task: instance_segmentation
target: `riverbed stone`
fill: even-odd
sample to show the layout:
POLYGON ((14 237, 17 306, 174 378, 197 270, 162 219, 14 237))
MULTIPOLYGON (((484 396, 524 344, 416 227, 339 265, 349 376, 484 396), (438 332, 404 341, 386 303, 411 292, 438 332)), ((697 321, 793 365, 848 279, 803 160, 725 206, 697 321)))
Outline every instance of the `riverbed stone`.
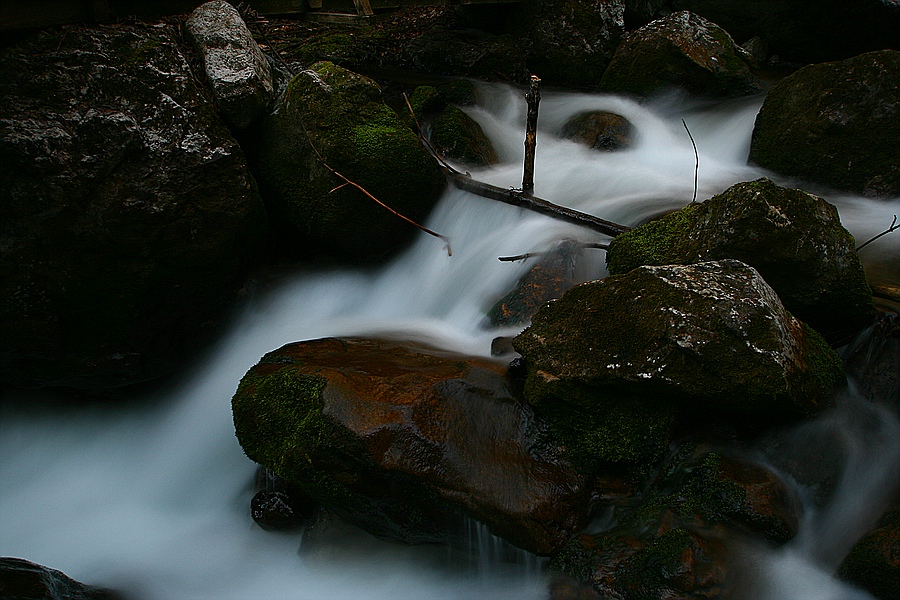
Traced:
POLYGON ((842 563, 838 570, 840 577, 868 591, 880 600, 900 600, 900 504, 895 504, 882 516, 875 529, 865 534, 857 543, 842 563))
POLYGON ((839 62, 809 65, 781 80, 769 91, 757 117, 751 141, 750 161, 784 175, 795 176, 843 190, 874 197, 900 195, 900 163, 897 159, 897 149, 900 145, 900 95, 897 84, 900 79, 900 50, 882 50, 864 54, 839 62))
POLYGON ((605 111, 592 111, 575 115, 565 123, 561 132, 561 137, 575 141, 591 148, 603 151, 613 151, 627 148, 631 146, 634 133, 634 127, 624 116, 605 111))
POLYGON ((445 186, 445 180, 434 159, 421 147, 416 136, 382 100, 381 89, 373 80, 328 62, 319 62, 294 77, 271 115, 263 122, 260 155, 260 184, 266 197, 297 231, 297 246, 312 254, 355 260, 379 260, 400 249, 418 230, 334 174, 328 167, 334 168, 394 210, 421 224, 436 203, 445 186))
MULTIPOLYGON (((630 423, 660 450, 664 445, 670 403, 753 419, 770 420, 789 415, 816 413, 830 403, 832 387, 843 379, 840 360, 819 334, 787 313, 774 291, 753 268, 733 259, 689 265, 647 266, 574 287, 560 299, 542 308, 532 319, 532 325, 513 340, 529 367, 524 394, 540 411, 551 414, 559 429, 583 428, 585 420, 604 411, 613 411, 596 435, 600 441, 607 435, 620 435, 619 420, 630 423)), ((614 445, 613 452, 623 452, 622 444, 614 445)))
POLYGON ((716 24, 688 11, 681 11, 654 21, 627 35, 617 49, 600 81, 600 88, 606 91, 648 96, 672 89, 681 89, 692 95, 719 97, 743 96, 761 91, 761 83, 750 70, 750 56, 738 46, 727 32, 716 24))
POLYGON ((606 255, 610 274, 622 274, 640 265, 686 264, 729 258, 740 260, 754 267, 777 293, 787 310, 820 332, 832 343, 844 343, 874 320, 875 313, 870 290, 851 235, 843 228, 836 208, 821 198, 798 189, 784 188, 764 178, 752 182, 741 182, 702 203, 696 203, 618 236, 612 241, 606 255))
POLYGON ((3 245, 0 249, 2 380, 25 387, 64 386, 94 390, 114 388, 159 377, 183 364, 183 358, 215 325, 233 299, 254 247, 265 230, 265 210, 241 149, 198 84, 179 45, 180 34, 176 25, 162 23, 63 28, 40 32, 0 53, 0 202, 3 245))
POLYGON ((275 87, 271 67, 236 8, 224 0, 214 0, 198 6, 185 21, 185 31, 201 58, 207 80, 212 88, 217 105, 227 123, 237 130, 245 130, 259 119, 273 98, 275 87))
POLYGON ((117 591, 84 584, 74 580, 60 571, 19 558, 7 557, 0 557, 0 597, 10 600, 123 600, 124 596, 117 591))
POLYGON ((244 376, 232 401, 237 438, 249 457, 299 486, 328 510, 379 537, 407 543, 438 542, 464 545, 467 541, 466 517, 484 522, 494 534, 539 555, 551 555, 587 522, 591 501, 588 482, 566 462, 550 439, 546 425, 525 402, 515 398, 500 363, 445 354, 418 344, 362 339, 324 339, 290 344, 268 354, 244 376))

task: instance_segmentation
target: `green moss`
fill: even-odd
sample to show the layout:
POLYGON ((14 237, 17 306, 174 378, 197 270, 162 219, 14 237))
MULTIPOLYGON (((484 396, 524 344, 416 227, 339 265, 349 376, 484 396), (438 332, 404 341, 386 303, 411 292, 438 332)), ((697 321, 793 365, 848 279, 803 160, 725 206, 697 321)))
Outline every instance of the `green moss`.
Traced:
POLYGON ((831 390, 845 379, 842 361, 839 356, 819 333, 803 322, 804 340, 807 346, 806 355, 806 362, 814 377, 821 387, 826 391, 831 390))
POLYGON ((636 553, 617 573, 618 584, 626 593, 627 600, 657 600, 662 597, 661 590, 677 586, 672 586, 672 581, 682 575, 685 568, 685 551, 694 552, 694 541, 690 533, 685 529, 672 529, 656 539, 649 545, 636 553))
POLYGON ((449 158, 469 165, 484 166, 497 163, 498 159, 496 152, 480 126, 464 112, 455 106, 449 105, 434 119, 432 130, 432 140, 449 158))
POLYGON ((633 229, 614 238, 607 252, 607 263, 610 274, 622 274, 642 265, 653 265, 674 264, 671 259, 675 245, 684 238, 694 223, 695 214, 700 205, 690 205, 682 209, 633 229))

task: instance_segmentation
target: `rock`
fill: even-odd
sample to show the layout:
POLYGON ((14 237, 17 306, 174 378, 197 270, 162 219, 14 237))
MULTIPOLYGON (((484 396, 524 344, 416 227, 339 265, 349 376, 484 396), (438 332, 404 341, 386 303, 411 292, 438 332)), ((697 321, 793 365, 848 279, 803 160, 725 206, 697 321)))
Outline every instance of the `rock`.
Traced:
POLYGON ((9 600, 123 600, 124 596, 112 590, 86 585, 71 579, 62 572, 18 558, 0 557, 0 597, 9 600))
POLYGON ((261 467, 257 471, 256 484, 256 492, 251 501, 251 516, 256 523, 264 529, 274 531, 292 531, 308 523, 316 513, 319 505, 298 486, 294 485, 268 470, 261 467))
POLYGON ((853 548, 838 569, 840 577, 868 591, 880 600, 900 600, 900 507, 894 506, 881 519, 875 529, 865 534, 853 548))
POLYGON ((107 389, 151 379, 173 370, 233 298, 249 256, 265 227, 265 212, 241 150, 194 79, 178 44, 179 34, 175 25, 124 25, 71 28, 42 32, 0 53, 0 204, 3 245, 0 249, 2 380, 20 386, 67 386, 85 389, 107 389))
POLYGON ((580 243, 573 240, 564 240, 540 256, 537 263, 518 281, 515 287, 495 304, 487 314, 492 325, 501 326, 515 325, 527 322, 542 306, 559 297, 578 282, 575 277, 575 262, 582 249, 580 243))
POLYGON ((510 34, 497 35, 474 29, 453 29, 437 25, 427 30, 404 46, 402 62, 415 70, 433 75, 446 75, 470 77, 485 80, 524 81, 527 75, 525 64, 525 54, 519 42, 510 34))
POLYGON ((514 18, 510 26, 514 36, 530 46, 528 64, 532 72, 541 77, 545 85, 557 85, 579 87, 596 87, 619 42, 624 31, 624 12, 626 3, 622 0, 527 0, 514 18))
MULTIPOLYGON (((429 134, 429 141, 444 158, 470 166, 483 167, 498 163, 499 159, 495 149, 479 124, 459 108, 448 101, 443 93, 431 86, 418 86, 409 101, 419 125, 429 134)), ((461 85, 449 89, 450 93, 460 96, 463 100, 467 99, 461 92, 461 85)))
POLYGON ((536 554, 548 555, 559 549, 571 535, 586 524, 591 503, 589 485, 558 454, 542 421, 525 404, 512 396, 501 365, 484 360, 437 354, 435 350, 409 344, 357 339, 325 339, 288 345, 269 354, 245 375, 232 402, 238 439, 249 457, 303 488, 326 509, 377 536, 407 543, 436 542, 467 544, 466 515, 487 524, 493 533, 536 554))
POLYGON ((615 527, 597 534, 575 536, 549 564, 549 568, 587 584, 602 597, 629 598, 698 598, 721 597, 726 588, 729 555, 721 540, 749 534, 782 545, 796 534, 798 525, 797 501, 781 481, 764 468, 745 461, 698 449, 696 444, 688 444, 680 449, 651 484, 644 498, 635 505, 635 499, 620 503, 615 512, 615 527))
POLYGON ((856 252, 854 239, 841 225, 836 208, 817 196, 795 189, 783 188, 766 179, 739 183, 700 204, 694 204, 618 236, 612 241, 607 252, 607 263, 611 274, 622 274, 639 265, 685 264, 730 258, 740 260, 754 267, 777 293, 786 309, 824 335, 828 341, 845 343, 858 331, 870 324, 875 314, 865 274, 856 252))
POLYGON ((842 352, 848 377, 853 379, 860 394, 867 399, 892 405, 895 410, 900 411, 900 316, 883 312, 871 327, 861 332, 842 352))
POLYGON ((757 117, 751 141, 750 161, 781 174, 800 177, 836 188, 870 196, 900 196, 900 162, 895 158, 900 144, 900 98, 896 84, 900 76, 900 51, 884 50, 865 54, 840 62, 810 65, 781 80, 769 91, 757 117))
POLYGON ((624 274, 573 287, 559 300, 544 307, 533 317, 532 325, 514 339, 514 346, 528 362, 525 395, 536 407, 578 427, 585 414, 606 410, 609 400, 623 393, 627 400, 615 402, 624 413, 650 411, 647 416, 631 416, 644 429, 659 415, 658 435, 662 435, 665 401, 765 421, 789 414, 802 415, 816 412, 830 403, 832 387, 843 378, 840 360, 817 333, 787 313, 776 295, 755 270, 734 259, 683 266, 640 267, 624 274))
POLYGON ((605 151, 612 151, 630 147, 632 143, 633 126, 626 118, 614 113, 602 111, 597 111, 578 114, 566 122, 561 133, 561 137, 575 141, 592 148, 605 151))
POLYGON ((670 89, 682 89, 693 95, 719 97, 739 96, 756 93, 762 89, 759 81, 750 71, 748 63, 749 55, 735 43, 725 30, 704 18, 686 11, 681 11, 650 23, 627 35, 616 51, 600 82, 601 90, 648 96, 670 89))
POLYGON ((211 86, 218 107, 227 123, 237 130, 245 130, 259 119, 273 98, 274 92, 273 74, 269 64, 237 10, 225 0, 214 0, 201 5, 192 12, 185 22, 185 30, 201 58, 207 79, 211 86))
POLYGON ((380 88, 371 79, 323 61, 294 77, 271 115, 263 122, 260 155, 260 184, 266 196, 300 233, 297 243, 310 253, 357 260, 379 258, 397 250, 418 231, 350 185, 338 188, 344 182, 329 171, 322 161, 335 168, 393 209, 415 221, 422 222, 439 198, 445 186, 445 180, 434 160, 422 149, 415 135, 382 100, 380 88))

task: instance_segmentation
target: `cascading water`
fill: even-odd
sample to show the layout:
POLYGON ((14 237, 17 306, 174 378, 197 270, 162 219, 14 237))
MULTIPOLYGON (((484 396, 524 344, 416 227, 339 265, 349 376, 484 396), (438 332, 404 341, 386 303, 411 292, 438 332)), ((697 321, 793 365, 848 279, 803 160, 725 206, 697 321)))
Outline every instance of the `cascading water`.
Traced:
MULTIPOLYGON (((473 547, 483 548, 478 560, 461 560, 448 549, 400 547, 357 534, 301 548, 300 536, 262 532, 248 517, 254 466, 243 454, 234 436, 229 402, 241 377, 264 353, 289 342, 326 336, 377 334, 419 340, 466 353, 488 355, 492 337, 516 332, 488 327, 484 314, 530 265, 499 262, 498 257, 543 250, 563 238, 603 242, 592 232, 450 189, 426 225, 450 238, 454 255, 448 256, 436 239, 423 236, 404 254, 378 271, 299 272, 251 298, 220 343, 166 391, 127 406, 36 412, 3 408, 0 419, 0 555, 20 557, 59 569, 82 582, 119 588, 133 598, 190 599, 298 598, 366 599, 546 598, 546 582, 534 557, 503 551, 473 523, 473 547)), ((699 200, 767 173, 746 165, 751 129, 761 98, 699 106, 675 97, 641 105, 618 97, 544 92, 539 123, 535 195, 627 225, 687 204, 693 195, 694 153, 680 120, 686 120, 700 152, 699 200), (632 149, 602 154, 556 136, 568 116, 592 109, 613 110, 629 119, 637 129, 632 149)), ((847 464, 831 508, 818 509, 788 550, 753 552, 761 577, 746 578, 755 598, 850 598, 857 593, 831 579, 836 561, 876 517, 886 483, 862 486, 854 473, 897 477, 896 417, 875 408, 879 435, 860 434, 865 454, 858 467, 847 464), (783 571, 796 583, 830 594, 800 593, 778 582, 783 571), (893 446, 873 446, 874 440, 892 439, 893 446), (819 552, 828 543, 834 551, 819 552)), ((474 175, 498 186, 520 187, 525 107, 520 91, 503 85, 480 85, 478 106, 469 110, 495 143, 503 163, 474 175)), ((885 201, 830 195, 848 229, 861 241, 880 232, 900 210, 900 199, 885 201)), ((862 256, 874 269, 888 270, 900 252, 900 236, 886 236, 862 256)), ((605 276, 602 251, 584 250, 585 278, 605 276)), ((845 420, 827 417, 834 427, 844 432, 845 420)))

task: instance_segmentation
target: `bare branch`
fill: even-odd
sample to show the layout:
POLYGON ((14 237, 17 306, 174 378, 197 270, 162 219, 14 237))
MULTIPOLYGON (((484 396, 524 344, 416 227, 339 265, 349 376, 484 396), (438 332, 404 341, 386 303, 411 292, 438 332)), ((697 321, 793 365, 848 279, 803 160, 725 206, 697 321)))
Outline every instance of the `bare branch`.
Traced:
POLYGON ((699 161, 699 157, 696 145, 689 129, 684 119, 682 119, 683 125, 689 136, 694 151, 695 159, 694 180, 693 197, 691 202, 695 204, 696 200, 698 191, 698 179, 699 161))
POLYGON ((875 236, 856 248, 857 252, 867 245, 883 236, 888 234, 900 228, 900 224, 897 223, 898 218, 897 215, 894 215, 891 225, 884 231, 875 236))

